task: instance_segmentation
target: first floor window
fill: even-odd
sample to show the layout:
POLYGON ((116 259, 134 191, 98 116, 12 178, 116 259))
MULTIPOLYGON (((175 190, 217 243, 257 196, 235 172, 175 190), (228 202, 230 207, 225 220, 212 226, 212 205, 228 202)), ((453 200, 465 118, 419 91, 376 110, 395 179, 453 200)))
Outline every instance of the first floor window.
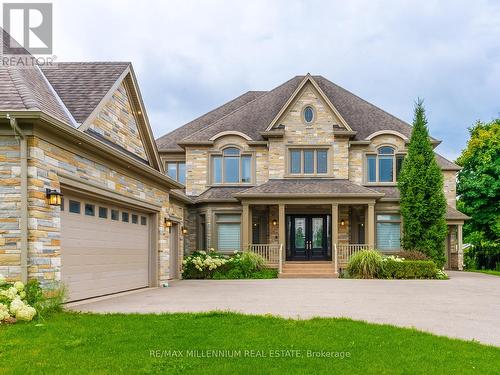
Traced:
POLYGON ((186 175, 186 171, 185 162, 167 162, 167 168, 166 166, 167 174, 168 176, 177 181, 183 184, 185 184, 186 175))
POLYGON ((242 247, 240 246, 241 230, 241 215, 237 214, 216 214, 217 238, 217 250, 223 252, 228 252, 238 250, 242 247))
POLYGON ((384 251, 400 251, 401 229, 401 220, 399 214, 377 214, 376 218, 377 220, 376 227, 377 249, 384 251))
POLYGON ((206 216, 205 214, 201 214, 200 216, 199 214, 199 221, 198 244, 198 248, 202 250, 206 250, 207 248, 206 239, 207 235, 206 230, 206 216))
POLYGON ((212 156, 211 169, 212 167, 212 181, 216 184, 228 184, 251 183, 252 163, 252 159, 251 155, 242 155, 239 149, 234 147, 225 148, 222 155, 216 155, 212 156))

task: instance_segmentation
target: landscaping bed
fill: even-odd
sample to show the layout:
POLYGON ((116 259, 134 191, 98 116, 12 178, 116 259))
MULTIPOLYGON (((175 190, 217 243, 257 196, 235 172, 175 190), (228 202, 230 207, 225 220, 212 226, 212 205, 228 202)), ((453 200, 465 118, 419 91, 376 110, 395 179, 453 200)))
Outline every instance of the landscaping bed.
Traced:
POLYGON ((137 373, 258 374, 336 374, 355 373, 378 374, 384 373, 401 374, 497 373, 500 363, 500 348, 437 336, 415 330, 342 319, 289 320, 275 317, 250 316, 228 313, 142 315, 109 314, 105 315, 57 313, 43 324, 27 323, 0 327, 0 372, 9 374, 43 373, 98 374, 137 373))
POLYGON ((225 279, 263 279, 276 278, 279 272, 275 269, 267 268, 265 260, 260 255, 250 252, 235 252, 231 255, 218 253, 213 248, 208 251, 196 251, 184 258, 183 265, 182 275, 184 279, 214 279, 218 280, 225 279))
POLYGON ((357 253, 351 257, 346 271, 342 276, 345 278, 360 278, 371 279, 375 278, 382 279, 448 279, 447 273, 439 269, 434 261, 429 259, 422 253, 415 251, 408 251, 393 255, 387 256, 376 250, 364 250, 357 253))

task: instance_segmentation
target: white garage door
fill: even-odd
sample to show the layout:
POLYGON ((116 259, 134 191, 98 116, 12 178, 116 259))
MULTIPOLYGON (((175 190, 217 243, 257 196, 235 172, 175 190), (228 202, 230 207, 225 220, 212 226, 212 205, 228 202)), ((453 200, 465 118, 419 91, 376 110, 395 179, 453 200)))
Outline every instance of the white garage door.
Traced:
POLYGON ((70 301, 99 296, 148 286, 149 280, 149 217, 144 213, 136 210, 90 200, 79 196, 65 193, 61 216, 61 277, 68 291, 70 301))

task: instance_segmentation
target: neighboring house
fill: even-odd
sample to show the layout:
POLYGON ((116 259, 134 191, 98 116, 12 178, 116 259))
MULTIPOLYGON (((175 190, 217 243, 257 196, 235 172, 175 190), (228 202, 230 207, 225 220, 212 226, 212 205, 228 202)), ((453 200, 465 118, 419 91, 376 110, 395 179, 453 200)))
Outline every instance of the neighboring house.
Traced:
POLYGON ((182 233, 185 196, 172 190, 183 186, 165 175, 152 134, 131 63, 59 63, 52 68, 0 67, 0 274, 12 280, 38 278, 46 287, 53 281, 62 280, 68 289, 70 301, 132 289, 163 284, 170 278, 177 278, 184 244, 182 233), (62 206, 50 201, 48 191, 57 201, 55 194, 63 192, 62 206), (167 221, 173 225, 169 229, 164 225, 167 221))
MULTIPOLYGON (((376 248, 388 253, 400 251, 401 221, 398 190, 396 184, 411 132, 411 126, 322 77, 308 75, 295 77, 270 91, 250 91, 156 140, 158 149, 168 175, 185 185, 185 194, 193 200, 189 207, 186 250, 214 248, 223 252, 252 248, 269 256, 282 245, 285 266, 297 261, 307 262, 312 261, 336 261, 338 267, 344 266, 351 252, 364 248, 376 248)), ((462 269, 462 226, 466 216, 456 210, 456 174, 459 167, 436 153, 436 158, 443 171, 448 205, 447 218, 449 232, 446 243, 447 268, 462 269)), ((430 139, 436 147, 441 141, 430 139)))

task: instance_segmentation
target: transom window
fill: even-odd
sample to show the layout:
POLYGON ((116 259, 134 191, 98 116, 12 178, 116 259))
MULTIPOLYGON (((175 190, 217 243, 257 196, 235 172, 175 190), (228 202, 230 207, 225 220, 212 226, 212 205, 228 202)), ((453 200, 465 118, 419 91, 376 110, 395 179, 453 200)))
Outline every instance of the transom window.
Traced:
POLYGON ((221 155, 216 155, 212 156, 212 181, 216 184, 227 184, 250 183, 252 170, 251 165, 252 158, 251 155, 242 155, 239 149, 234 147, 225 148, 221 155))
POLYGON ((324 149, 292 149, 288 152, 290 153, 289 174, 328 174, 328 150, 324 149))
POLYGON ((185 162, 167 162, 166 168, 167 174, 168 176, 177 181, 185 185, 186 172, 185 163, 185 162))
POLYGON ((303 115, 304 121, 308 124, 312 123, 314 120, 314 109, 310 106, 306 106, 303 111, 303 115))
POLYGON ((395 183, 399 176, 404 158, 404 155, 400 154, 396 154, 394 148, 389 146, 383 146, 378 149, 377 154, 373 154, 367 155, 367 182, 372 182, 395 183))

